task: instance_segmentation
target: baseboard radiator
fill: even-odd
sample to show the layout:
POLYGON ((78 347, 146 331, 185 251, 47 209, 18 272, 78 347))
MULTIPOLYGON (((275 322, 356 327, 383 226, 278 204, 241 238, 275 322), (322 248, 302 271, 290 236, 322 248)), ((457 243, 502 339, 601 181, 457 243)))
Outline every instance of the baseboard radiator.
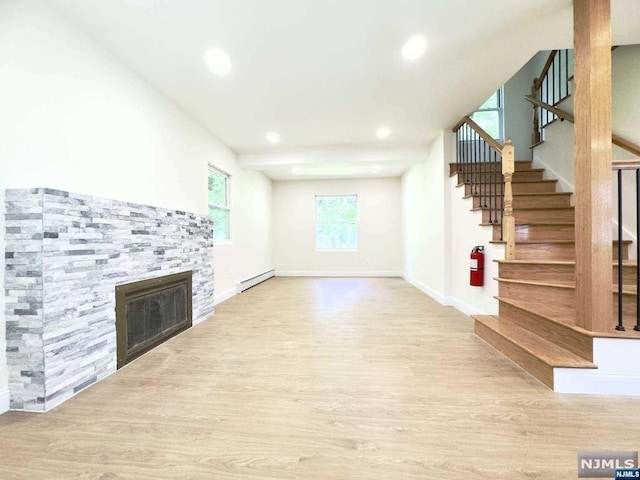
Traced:
POLYGON ((237 293, 241 293, 246 290, 275 276, 275 270, 269 270, 265 272, 245 280, 238 283, 237 286, 237 293))

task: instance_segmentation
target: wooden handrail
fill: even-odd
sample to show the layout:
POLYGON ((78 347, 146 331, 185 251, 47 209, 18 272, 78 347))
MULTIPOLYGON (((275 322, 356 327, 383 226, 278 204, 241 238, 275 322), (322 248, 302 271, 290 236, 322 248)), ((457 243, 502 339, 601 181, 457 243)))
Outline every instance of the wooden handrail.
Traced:
POLYGON ((622 160, 616 161, 615 159, 612 163, 612 170, 633 170, 640 169, 640 159, 634 159, 632 160, 622 160))
POLYGON ((452 131, 455 132, 460 129, 461 126, 466 123, 489 145, 495 150, 502 155, 503 146, 486 132, 486 131, 470 118, 470 116, 464 116, 456 126, 452 128, 452 131))
POLYGON ((545 64, 541 73, 538 77, 535 83, 536 90, 540 89, 541 86, 558 52, 558 50, 552 50, 545 64))
POLYGON ((566 112, 562 110, 557 107, 553 106, 541 101, 530 95, 528 95, 524 98, 534 105, 545 109, 553 113, 560 118, 569 122, 574 123, 574 116, 570 113, 566 112))
POLYGON ((612 142, 619 147, 627 151, 636 155, 640 156, 640 146, 637 145, 618 136, 619 135, 612 134, 612 142))
MULTIPOLYGON (((540 101, 529 95, 524 97, 534 105, 546 109, 562 119, 574 123, 574 116, 569 113, 559 109, 559 108, 540 101)), ((617 146, 635 155, 640 156, 640 146, 637 145, 617 135, 612 134, 612 143, 617 146)))

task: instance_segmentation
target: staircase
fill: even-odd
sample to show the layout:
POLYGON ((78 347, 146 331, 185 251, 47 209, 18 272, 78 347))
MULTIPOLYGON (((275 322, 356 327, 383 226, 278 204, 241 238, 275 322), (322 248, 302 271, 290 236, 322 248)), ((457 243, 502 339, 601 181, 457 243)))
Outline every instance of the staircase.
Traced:
MULTIPOLYGON (((612 261, 612 277, 614 281, 614 313, 611 320, 611 332, 595 333, 577 327, 575 320, 576 291, 575 276, 574 210, 571 204, 571 193, 557 192, 557 180, 543 180, 544 169, 533 169, 530 161, 517 161, 512 179, 514 216, 516 223, 516 260, 499 260, 499 296, 499 315, 474 315, 476 334, 549 387, 554 389, 554 368, 596 369, 593 359, 593 337, 640 338, 640 333, 631 330, 635 324, 637 288, 635 283, 637 263, 628 261, 629 241, 623 241, 623 319, 627 332, 618 332, 613 329, 617 321, 617 290, 618 266, 612 261)), ((464 188, 464 197, 472 201, 472 210, 482 211, 482 225, 493 230, 494 242, 502 242, 501 224, 495 221, 496 206, 502 208, 502 196, 488 191, 473 191, 487 186, 473 187, 467 176, 456 170, 456 164, 450 164, 450 175, 458 175, 458 187, 464 188)), ((492 169, 499 166, 488 165, 480 168, 474 175, 492 175, 492 169)), ((614 242, 614 258, 617 258, 617 242, 614 242)))

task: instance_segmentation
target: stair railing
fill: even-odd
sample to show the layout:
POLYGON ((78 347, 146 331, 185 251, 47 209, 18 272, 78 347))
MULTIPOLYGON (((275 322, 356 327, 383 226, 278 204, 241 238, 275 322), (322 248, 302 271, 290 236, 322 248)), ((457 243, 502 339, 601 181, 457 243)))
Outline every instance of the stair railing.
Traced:
MULTIPOLYGON (((556 106, 565 99, 570 96, 570 83, 573 78, 573 60, 568 49, 551 51, 539 76, 534 79, 531 91, 531 96, 541 102, 554 106, 556 106)), ((533 110, 533 127, 532 144, 536 145, 544 140, 544 128, 557 119, 554 113, 534 105, 533 110)))
MULTIPOLYGON (((614 161, 611 168, 617 172, 617 184, 618 188, 617 205, 618 216, 617 221, 618 225, 617 261, 618 291, 618 309, 616 331, 626 331, 623 322, 623 239, 622 230, 623 220, 622 215, 623 211, 622 174, 623 170, 635 170, 636 174, 636 261, 640 261, 640 160, 614 161)), ((570 113, 564 111, 555 106, 544 103, 530 96, 524 97, 535 106, 551 112, 562 121, 568 121, 574 124, 574 116, 570 113)), ((613 144, 635 155, 640 157, 640 146, 633 143, 613 133, 611 140, 613 144)), ((640 295, 637 295, 636 306, 636 320, 635 331, 640 331, 640 295)), ((636 294, 640 285, 640 270, 636 269, 636 294)))
POLYGON ((505 259, 515 259, 515 221, 513 216, 512 175, 515 169, 515 155, 511 139, 507 139, 504 146, 492 137, 467 115, 451 130, 456 134, 456 170, 463 184, 468 185, 472 196, 477 197, 479 207, 488 212, 488 223, 494 225, 500 225, 500 241, 506 242, 505 259))
MULTIPOLYGON (((636 226, 636 263, 640 258, 640 160, 633 160, 631 161, 616 161, 612 163, 612 169, 617 172, 617 210, 618 214, 617 219, 617 259, 618 301, 617 324, 615 329, 619 331, 625 331, 623 320, 623 286, 624 288, 623 276, 623 183, 622 179, 623 171, 631 171, 635 172, 636 226)), ((638 286, 640 286, 640 270, 636 267, 636 276, 635 280, 636 288, 636 325, 632 328, 640 333, 640 295, 638 295, 638 286)))
MULTIPOLYGON (((562 110, 557 107, 540 101, 531 96, 525 96, 526 101, 527 100, 535 106, 539 107, 552 113, 562 121, 566 120, 572 123, 576 123, 573 114, 562 110)), ((640 156, 640 146, 615 134, 612 134, 612 143, 617 146, 635 155, 640 156)))

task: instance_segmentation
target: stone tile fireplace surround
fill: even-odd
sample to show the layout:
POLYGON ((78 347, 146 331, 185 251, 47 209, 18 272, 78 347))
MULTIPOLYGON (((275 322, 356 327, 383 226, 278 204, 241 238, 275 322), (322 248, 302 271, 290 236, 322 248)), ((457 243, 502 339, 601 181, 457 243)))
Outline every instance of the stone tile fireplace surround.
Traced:
POLYGON ((112 373, 116 367, 115 286, 158 276, 193 270, 193 323, 198 323, 213 314, 212 220, 205 216, 43 188, 6 190, 5 307, 8 367, 12 409, 39 411, 51 409, 84 388, 112 373))

